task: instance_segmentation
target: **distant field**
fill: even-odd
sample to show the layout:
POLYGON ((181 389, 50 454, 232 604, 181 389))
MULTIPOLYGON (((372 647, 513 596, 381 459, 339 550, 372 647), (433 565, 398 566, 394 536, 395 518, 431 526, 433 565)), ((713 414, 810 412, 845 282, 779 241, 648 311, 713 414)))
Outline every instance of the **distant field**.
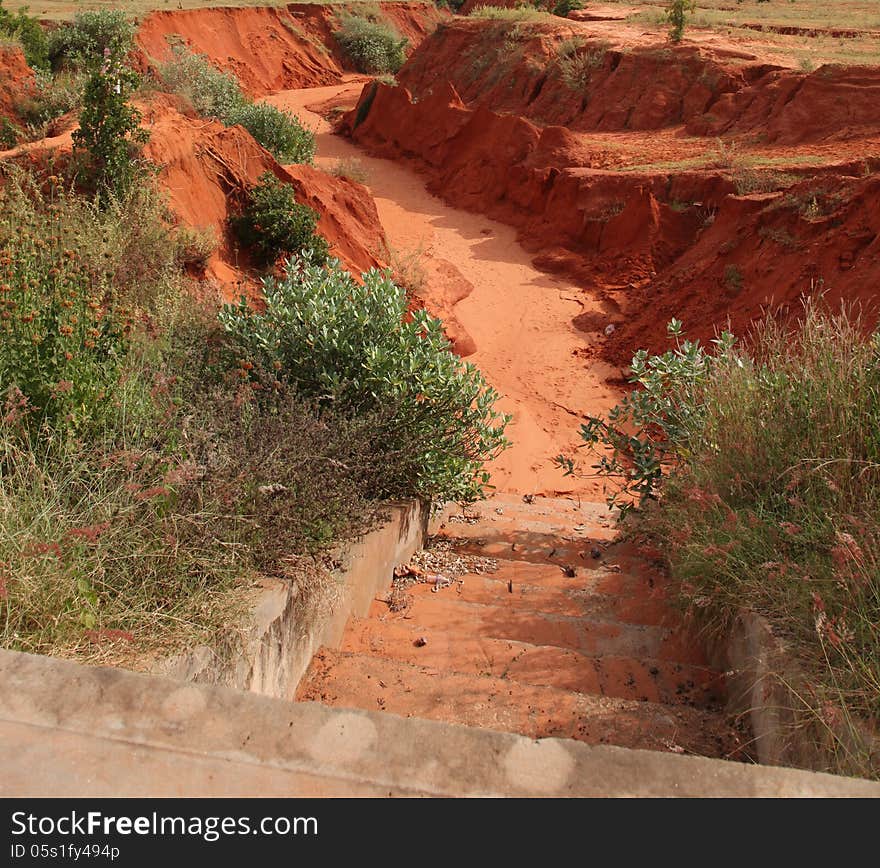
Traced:
MULTIPOLYGON (((133 16, 139 16, 155 10, 166 10, 229 7, 256 7, 285 6, 289 3, 267 0, 120 0, 66 0, 4 0, 3 7, 12 11, 27 7, 31 15, 48 20, 62 20, 71 19, 77 11, 121 9, 133 16)), ((329 0, 329 2, 338 2, 342 5, 351 5, 360 2, 372 2, 372 0, 329 0)), ((296 2, 328 2, 328 0, 296 0, 296 2)), ((403 0, 383 0, 383 2, 403 2, 403 0)))
MULTIPOLYGON (((755 0, 697 0, 697 10, 690 17, 686 32, 715 31, 737 41, 760 41, 764 52, 799 61, 806 66, 830 61, 843 63, 880 64, 880 2, 876 0, 772 0, 760 3, 755 0)), ((665 11, 667 4, 659 0, 602 0, 601 5, 608 7, 617 5, 638 10, 627 17, 627 23, 666 28, 665 11)))

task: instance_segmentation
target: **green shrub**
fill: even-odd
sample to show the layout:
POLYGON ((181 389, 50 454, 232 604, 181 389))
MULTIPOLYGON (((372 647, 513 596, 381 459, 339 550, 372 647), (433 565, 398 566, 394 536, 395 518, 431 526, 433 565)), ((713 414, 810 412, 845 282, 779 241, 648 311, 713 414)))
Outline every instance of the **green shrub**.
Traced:
POLYGON ((405 50, 408 40, 404 38, 386 23, 373 21, 352 15, 344 15, 338 30, 334 31, 334 36, 358 71, 370 74, 396 73, 406 60, 405 50))
POLYGON ((283 256, 289 256, 307 252, 317 264, 326 261, 329 248, 327 243, 316 231, 318 216, 309 206, 297 203, 293 186, 281 181, 270 173, 265 173, 259 180, 258 184, 250 190, 241 213, 229 219, 231 227, 242 246, 251 251, 259 264, 270 265, 283 256))
POLYGON ((134 43, 135 27, 121 10, 77 11, 72 23, 63 25, 51 32, 48 38, 48 54, 53 67, 68 66, 76 68, 90 68, 99 66, 107 55, 116 58, 123 58, 132 48, 134 43))
POLYGON ((356 418, 364 414, 384 414, 385 423, 375 440, 396 459, 383 462, 386 475, 380 492, 386 496, 420 495, 429 499, 470 501, 480 497, 488 480, 482 465, 505 447, 503 432, 508 419, 493 410, 499 396, 485 382, 478 370, 451 353, 440 322, 419 309, 408 315, 406 293, 385 274, 373 270, 363 275, 363 284, 357 282, 335 261, 323 268, 302 260, 290 262, 284 278, 264 280, 265 311, 257 312, 244 302, 224 308, 220 318, 250 377, 268 392, 276 381, 290 385, 298 393, 356 418))
MULTIPOLYGON (((677 345, 662 355, 652 356, 640 349, 632 358, 630 382, 639 386, 605 416, 590 417, 581 430, 583 441, 590 447, 600 446, 599 462, 593 467, 605 481, 608 505, 624 512, 656 496, 665 468, 675 468, 701 428, 706 410, 699 397, 717 357, 725 360, 733 350, 734 337, 726 331, 713 341, 719 356, 711 356, 700 343, 681 339, 683 323, 673 318, 667 329, 677 345)), ((569 473, 576 472, 573 460, 560 455, 554 460, 569 473)))
POLYGON ((200 115, 217 119, 228 126, 239 124, 246 128, 256 141, 268 150, 280 161, 287 163, 311 163, 315 152, 314 134, 303 127, 295 116, 265 103, 253 104, 242 92, 235 75, 217 70, 205 56, 192 53, 184 45, 174 44, 172 48, 172 59, 160 67, 160 73, 167 87, 188 100, 200 115))
POLYGON ((583 5, 582 0, 559 0, 552 9, 553 15, 560 17, 567 18, 570 12, 582 9, 583 5))
POLYGON ((282 163, 301 163, 308 164, 312 162, 316 148, 314 134, 303 127, 295 116, 265 103, 245 103, 235 109, 226 122, 230 124, 239 124, 249 131, 255 140, 269 151, 282 163))
POLYGON ((22 46, 27 63, 34 69, 48 70, 50 67, 47 38, 37 19, 27 15, 28 7, 23 7, 15 15, 3 8, 2 0, 0 0, 0 35, 18 41, 22 46))

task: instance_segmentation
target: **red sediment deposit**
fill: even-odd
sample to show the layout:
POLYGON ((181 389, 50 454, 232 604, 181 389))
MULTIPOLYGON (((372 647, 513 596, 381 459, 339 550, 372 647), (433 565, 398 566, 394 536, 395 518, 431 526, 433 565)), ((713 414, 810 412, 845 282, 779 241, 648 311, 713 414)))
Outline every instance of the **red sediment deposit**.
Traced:
POLYGON ((32 85, 34 77, 33 72, 27 64, 23 52, 20 47, 13 45, 0 45, 0 117, 14 119, 16 102, 27 94, 28 89, 32 85))
MULTIPOLYGON (((137 44, 147 60, 162 61, 170 56, 168 37, 179 37, 195 52, 207 55, 215 65, 236 75, 243 88, 254 97, 280 90, 320 86, 339 82, 348 65, 331 35, 337 26, 338 8, 331 5, 305 3, 274 7, 246 7, 158 11, 149 13, 139 25, 137 44)), ((415 47, 431 27, 443 15, 431 3, 379 3, 382 15, 415 47)))

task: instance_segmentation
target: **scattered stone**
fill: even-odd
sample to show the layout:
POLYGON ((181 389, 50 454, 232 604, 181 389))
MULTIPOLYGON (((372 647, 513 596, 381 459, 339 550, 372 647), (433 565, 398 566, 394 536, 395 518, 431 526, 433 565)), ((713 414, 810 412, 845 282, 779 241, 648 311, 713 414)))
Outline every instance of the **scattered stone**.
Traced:
POLYGON ((415 647, 423 647, 427 645, 427 638, 423 636, 419 636, 414 642, 415 647))
POLYGON ((599 559, 602 555, 602 551, 598 547, 594 546, 591 549, 590 554, 593 559, 599 559))
POLYGON ((496 507, 495 510, 496 514, 500 515, 504 515, 504 511, 502 507, 496 507))
POLYGON ((571 565, 565 565, 561 567, 561 569, 564 575, 569 578, 574 578, 576 575, 576 568, 571 565))
POLYGON ((535 494, 527 494, 522 496, 523 501, 527 504, 533 504, 535 499, 535 494))
MULTIPOLYGON (((495 572, 498 568, 497 559, 475 555, 460 553, 456 549, 468 544, 469 540, 455 540, 443 537, 433 537, 428 540, 426 547, 415 554, 407 565, 417 581, 422 581, 427 576, 442 576, 453 581, 467 574, 475 574, 480 575, 495 572)), ((403 576, 404 581, 408 576, 403 576)))
POLYGON ((275 497, 288 491, 288 488, 282 484, 278 483, 269 484, 258 486, 258 492, 262 495, 268 497, 275 497))
POLYGON ((611 323, 606 326, 604 330, 604 334, 609 337, 613 335, 616 330, 616 326, 612 323, 611 323))
POLYGON ((513 585, 512 580, 508 580, 507 587, 508 593, 513 594, 513 585))

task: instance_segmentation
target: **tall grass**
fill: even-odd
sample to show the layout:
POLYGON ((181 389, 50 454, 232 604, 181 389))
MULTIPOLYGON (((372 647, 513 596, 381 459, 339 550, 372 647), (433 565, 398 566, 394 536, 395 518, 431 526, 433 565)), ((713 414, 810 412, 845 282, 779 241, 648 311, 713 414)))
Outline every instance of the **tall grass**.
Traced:
POLYGON ((723 636, 742 609, 766 617, 775 635, 786 643, 795 672, 775 673, 788 687, 796 717, 831 757, 831 770, 880 777, 880 752, 869 734, 880 718, 880 334, 866 336, 864 324, 852 310, 833 314, 816 302, 808 302, 797 325, 783 325, 769 317, 751 335, 747 351, 729 346, 711 357, 695 352, 692 369, 679 373, 666 364, 668 405, 689 424, 678 427, 675 439, 663 441, 663 417, 655 418, 655 442, 665 442, 665 477, 657 500, 646 498, 639 522, 666 554, 683 602, 707 632, 723 636))
POLYGON ((475 7, 470 13, 468 17, 486 20, 494 20, 516 22, 552 22, 555 16, 546 11, 529 6, 507 7, 499 7, 487 5, 475 7))

